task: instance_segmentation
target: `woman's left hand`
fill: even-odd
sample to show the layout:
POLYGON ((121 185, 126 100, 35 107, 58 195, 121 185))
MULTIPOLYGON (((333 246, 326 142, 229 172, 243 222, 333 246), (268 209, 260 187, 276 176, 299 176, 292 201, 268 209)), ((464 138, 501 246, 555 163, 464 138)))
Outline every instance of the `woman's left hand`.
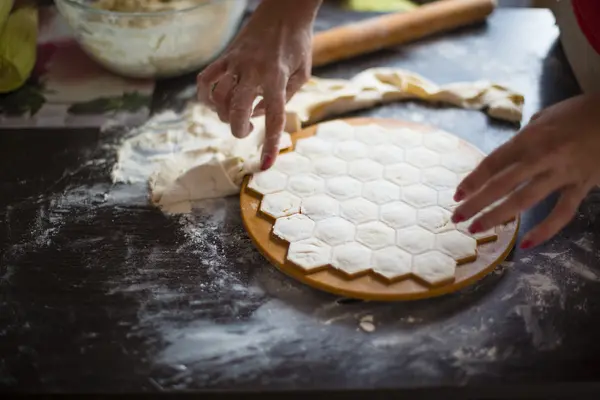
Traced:
POLYGON ((498 206, 476 218, 468 229, 473 233, 485 231, 501 224, 539 202, 555 191, 560 194, 557 204, 547 218, 525 235, 520 248, 531 248, 549 239, 561 230, 574 216, 581 202, 594 185, 600 184, 600 94, 588 94, 572 98, 550 107, 535 115, 530 122, 520 133, 486 157, 458 186, 455 196, 455 201, 465 200, 456 209, 453 215, 453 223, 467 221, 495 202, 505 198, 498 206))

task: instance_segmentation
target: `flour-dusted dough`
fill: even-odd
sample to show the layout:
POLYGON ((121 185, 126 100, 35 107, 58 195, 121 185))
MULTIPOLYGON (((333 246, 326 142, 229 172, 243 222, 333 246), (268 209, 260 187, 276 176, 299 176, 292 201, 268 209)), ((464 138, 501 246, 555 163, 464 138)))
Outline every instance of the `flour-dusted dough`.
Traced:
POLYGON ((355 224, 358 224, 377 220, 379 211, 377 205, 363 198, 354 198, 354 199, 343 201, 341 204, 341 216, 355 224))
POLYGON ((299 175, 294 175, 289 178, 287 188, 290 192, 299 196, 303 198, 324 192, 325 184, 324 180, 316 175, 308 174, 303 174, 299 175))
POLYGON ((407 203, 417 208, 421 208, 436 205, 438 196, 436 191, 429 187, 422 184, 417 184, 404 187, 402 190, 402 199, 407 203))
POLYGON ((319 125, 316 132, 317 137, 323 140, 335 142, 351 140, 355 140, 355 128, 351 125, 345 122, 341 121, 329 121, 331 122, 326 122, 319 125))
POLYGON ((302 200, 301 213, 309 217, 314 221, 318 221, 332 217, 338 216, 340 212, 340 206, 339 202, 327 195, 321 194, 305 198, 302 200))
POLYGON ((379 221, 375 221, 371 222, 357 226, 356 240, 367 247, 373 250, 377 250, 394 244, 395 238, 395 231, 385 224, 379 221))
POLYGON ((432 150, 428 149, 424 147, 419 147, 415 149, 411 149, 407 150, 406 161, 416 167, 421 168, 427 168, 435 166, 439 164, 440 160, 440 154, 432 150))
POLYGON ((286 186, 288 182, 288 176, 285 174, 275 169, 271 169, 257 173, 252 176, 248 185, 249 188, 258 193, 264 195, 277 192, 283 190, 286 186))
POLYGON ((445 168, 441 167, 432 167, 421 170, 422 178, 422 182, 427 185, 437 190, 456 188, 458 184, 458 178, 457 174, 445 168))
POLYGON ((368 146, 361 142, 355 140, 351 140, 337 143, 334 149, 334 155, 344 160, 349 161, 367 157, 369 152, 368 150, 368 146))
POLYGON ((286 108, 289 112, 294 114, 302 123, 311 124, 339 114, 372 107, 378 104, 404 100, 412 100, 416 99, 436 103, 444 103, 468 109, 486 110, 491 117, 517 122, 521 120, 524 100, 522 96, 505 87, 487 82, 461 83, 439 86, 414 73, 400 69, 390 68, 373 68, 363 71, 350 80, 311 78, 291 100, 286 108))
POLYGON ((399 229, 415 225, 417 221, 417 210, 413 207, 401 201, 385 204, 381 206, 380 217, 382 221, 392 228, 399 229))
POLYGON ((308 272, 312 272, 326 266, 331 262, 332 250, 330 246, 315 238, 309 238, 301 241, 291 243, 288 250, 287 257, 288 260, 297 266, 308 272))
POLYGON ((266 214, 276 219, 278 218, 300 213, 300 206, 301 202, 300 198, 288 192, 284 191, 282 192, 272 193, 264 196, 261 202, 261 211, 266 214))
POLYGON ((417 210, 417 221, 420 226, 434 233, 442 233, 455 228, 451 221, 452 214, 449 211, 438 206, 431 207, 425 208, 417 210))
POLYGON ((408 253, 396 247, 388 247, 375 251, 373 254, 373 258, 372 263, 374 272, 390 280, 396 280, 407 277, 411 273, 412 265, 412 256, 408 253))
POLYGON ((313 158, 320 157, 331 154, 332 150, 332 144, 328 141, 322 139, 318 137, 313 136, 308 138, 298 140, 295 150, 296 152, 309 158, 313 158))
POLYGON ((295 214, 293 215, 277 219, 273 228, 273 234, 279 238, 291 243, 303 240, 308 239, 312 236, 315 226, 315 222, 306 216, 301 214, 295 214))
POLYGON ((315 232, 315 237, 327 244, 333 246, 339 245, 353 240, 355 233, 355 225, 344 219, 339 217, 332 217, 317 222, 315 232))
POLYGON ((348 168, 347 163, 343 160, 336 157, 330 156, 332 157, 322 157, 313 161, 312 165, 312 169, 315 174, 323 178, 329 178, 344 175, 346 175, 348 168))
POLYGON ((379 180, 375 181, 364 183, 362 194, 364 198, 375 203, 380 205, 394 201, 400 199, 400 190, 399 186, 395 185, 390 182, 383 180, 379 180))
POLYGON ((397 231, 396 239, 396 243, 398 247, 413 255, 419 254, 429 250, 434 249, 435 243, 435 235, 432 233, 418 226, 414 226, 402 229, 397 231))
POLYGON ((391 135, 389 131, 383 127, 379 125, 375 124, 369 124, 367 125, 359 126, 355 127, 355 136, 357 140, 366 144, 370 146, 377 145, 388 144, 391 140, 391 135))
POLYGON ((383 177, 383 173, 384 167, 379 163, 375 161, 368 159, 361 159, 354 161, 350 162, 348 170, 350 176, 360 181, 365 182, 379 179, 383 177))
POLYGON ((276 160, 273 168, 282 172, 288 175, 293 175, 298 174, 307 173, 311 172, 312 166, 310 160, 306 157, 299 154, 295 152, 291 152, 280 155, 276 160))
POLYGON ((361 193, 362 188, 362 184, 357 180, 348 176, 341 176, 333 178, 327 180, 326 187, 326 192, 332 197, 338 200, 344 200, 359 197, 361 193))
MULTIPOLYGON (((474 151, 454 137, 441 131, 425 132, 376 128, 372 125, 359 126, 353 130, 352 137, 341 133, 349 130, 342 124, 330 123, 328 130, 322 130, 321 143, 327 143, 327 151, 320 152, 313 149, 314 142, 304 139, 307 144, 301 153, 283 154, 273 170, 283 175, 276 175, 278 183, 271 188, 257 180, 254 184, 263 192, 276 192, 264 195, 261 207, 271 210, 268 215, 281 215, 273 229, 273 234, 291 243, 288 260, 308 271, 315 271, 328 265, 352 277, 371 271, 390 282, 412 275, 434 286, 454 279, 455 265, 473 261, 477 256, 477 244, 497 239, 496 235, 487 233, 480 237, 468 234, 466 225, 455 226, 451 221, 452 210, 457 204, 452 200, 460 174, 442 165, 442 156, 452 155, 448 160, 455 160, 460 153, 471 162, 474 151), (392 143, 405 136, 402 148, 392 143), (374 145, 368 141, 370 130, 374 132, 374 145), (392 148, 394 153, 384 152, 381 146, 392 148), (282 182, 287 182, 284 189, 280 189, 282 182)), ((450 166, 461 172, 468 163, 451 161, 450 166)))
POLYGON ((405 160, 404 151, 403 149, 394 145, 387 144, 371 147, 370 156, 373 160, 377 160, 381 164, 385 166, 390 165, 401 163, 405 160))
POLYGON ((432 251, 416 256, 413 259, 412 274, 425 281, 433 285, 439 285, 446 282, 453 281, 455 276, 456 263, 457 262, 450 257, 438 251, 432 251))
POLYGON ((333 251, 333 258, 331 264, 333 267, 351 276, 361 272, 365 272, 367 270, 364 266, 371 265, 372 251, 359 243, 352 242, 335 247, 333 251))
POLYGON ((459 263, 466 260, 474 259, 476 256, 476 251, 477 243, 475 239, 455 230, 446 232, 436 235, 435 244, 436 249, 445 254, 451 257, 459 263))
POLYGON ((420 183, 421 171, 417 168, 413 166, 406 163, 400 163, 398 164, 390 165, 385 168, 385 173, 384 175, 386 179, 398 185, 403 186, 420 183))

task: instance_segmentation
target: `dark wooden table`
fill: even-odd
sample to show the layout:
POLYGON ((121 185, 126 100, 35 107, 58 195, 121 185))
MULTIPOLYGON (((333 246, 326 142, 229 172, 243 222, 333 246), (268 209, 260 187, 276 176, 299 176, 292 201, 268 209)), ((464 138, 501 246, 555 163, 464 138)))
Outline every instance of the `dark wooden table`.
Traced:
MULTIPOLYGON (((462 292, 434 300, 393 304, 375 304, 342 299, 302 286, 277 272, 254 249, 242 227, 236 198, 207 202, 190 217, 167 217, 147 205, 145 187, 112 185, 109 177, 121 133, 89 131, 4 131, 0 135, 0 386, 8 391, 111 392, 156 392, 186 390, 237 390, 236 396, 255 391, 285 391, 306 396, 305 390, 348 391, 353 395, 395 393, 414 388, 435 391, 437 398, 450 398, 453 388, 507 395, 519 393, 530 399, 543 392, 558 394, 554 384, 566 384, 574 395, 582 383, 599 380, 600 294, 598 194, 591 194, 574 220, 558 237, 532 252, 515 251, 501 268, 477 285, 462 292), (377 330, 369 334, 357 329, 363 315, 373 315, 377 330)), ((579 92, 556 40, 557 33, 551 14, 542 10, 499 10, 487 24, 315 71, 321 77, 348 77, 370 66, 396 66, 416 71, 439 83, 488 79, 508 84, 526 94, 526 119, 539 109, 579 92)), ((385 106, 358 114, 423 121, 447 129, 489 151, 516 134, 516 127, 492 122, 482 113, 409 102, 385 106)), ((161 83, 156 98, 156 108, 174 104, 194 77, 161 83)), ((552 203, 552 198, 524 215, 524 230, 546 215, 552 203)), ((324 11, 317 24, 319 30, 357 17, 324 11)))

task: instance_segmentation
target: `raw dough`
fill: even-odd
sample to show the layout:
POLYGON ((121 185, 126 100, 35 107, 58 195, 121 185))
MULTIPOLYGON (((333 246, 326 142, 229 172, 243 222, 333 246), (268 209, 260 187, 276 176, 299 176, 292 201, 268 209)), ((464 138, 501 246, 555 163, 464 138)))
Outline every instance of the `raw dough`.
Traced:
POLYGON ((287 259, 291 262, 308 272, 314 271, 326 266, 330 263, 332 250, 330 246, 315 238, 311 238, 291 243, 288 250, 287 259))
POLYGON ((432 251, 415 256, 413 260, 413 266, 412 273, 418 277, 433 285, 439 285, 446 282, 454 280, 456 266, 456 262, 448 256, 437 251, 432 251))
POLYGON ((300 212, 300 206, 301 202, 300 198, 288 192, 285 191, 281 192, 268 194, 263 197, 261 204, 261 211, 270 216, 276 219, 282 217, 289 216, 300 212))
POLYGON ((305 215, 299 214, 296 214, 282 218, 278 218, 273 228, 273 234, 278 237, 289 242, 294 242, 310 238, 312 236, 315 226, 315 222, 310 218, 305 215))
MULTIPOLYGON (((112 172, 113 181, 129 183, 149 181, 152 202, 167 212, 190 212, 192 201, 231 195, 237 193, 244 177, 259 170, 264 131, 264 117, 253 118, 254 131, 245 139, 236 139, 231 135, 229 126, 220 122, 216 114, 203 105, 193 103, 182 113, 167 112, 153 117, 143 126, 133 131, 131 137, 123 142, 118 153, 118 160, 112 172)), ((364 71, 350 80, 312 78, 291 100, 286 107, 288 126, 313 123, 329 117, 360 109, 371 107, 379 103, 410 99, 419 99, 436 103, 441 102, 469 109, 487 110, 488 114, 511 121, 519 121, 522 115, 523 97, 507 88, 485 82, 464 83, 438 86, 418 75, 401 69, 377 68, 364 71)), ((410 159, 421 165, 428 158, 418 153, 406 158, 403 149, 421 146, 424 135, 409 129, 390 129, 385 136, 380 129, 374 129, 373 141, 385 143, 378 147, 368 149, 360 140, 367 140, 369 127, 356 130, 344 122, 336 121, 320 125, 317 138, 299 147, 298 152, 310 153, 310 157, 318 157, 328 150, 328 145, 321 143, 343 140, 347 142, 337 151, 344 159, 358 159, 373 156, 386 166, 410 159)), ((440 164, 462 175, 471 170, 480 160, 457 157, 458 153, 443 156, 440 164)), ((344 173, 340 163, 333 164, 323 163, 320 168, 313 163, 314 172, 323 178, 344 173)), ((435 150, 452 145, 448 141, 432 138, 426 140, 426 147, 435 150)), ((280 150, 291 146, 290 136, 284 133, 280 142, 280 150)))

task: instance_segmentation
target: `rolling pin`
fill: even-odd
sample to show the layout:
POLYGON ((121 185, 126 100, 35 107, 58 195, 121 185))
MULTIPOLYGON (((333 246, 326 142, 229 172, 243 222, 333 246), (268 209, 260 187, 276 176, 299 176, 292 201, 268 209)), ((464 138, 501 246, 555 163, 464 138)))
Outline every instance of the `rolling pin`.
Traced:
POLYGON ((496 5, 496 0, 442 0, 426 4, 410 12, 388 14, 324 31, 315 35, 313 41, 313 66, 317 67, 409 42, 434 34, 483 21, 492 13, 496 5))

